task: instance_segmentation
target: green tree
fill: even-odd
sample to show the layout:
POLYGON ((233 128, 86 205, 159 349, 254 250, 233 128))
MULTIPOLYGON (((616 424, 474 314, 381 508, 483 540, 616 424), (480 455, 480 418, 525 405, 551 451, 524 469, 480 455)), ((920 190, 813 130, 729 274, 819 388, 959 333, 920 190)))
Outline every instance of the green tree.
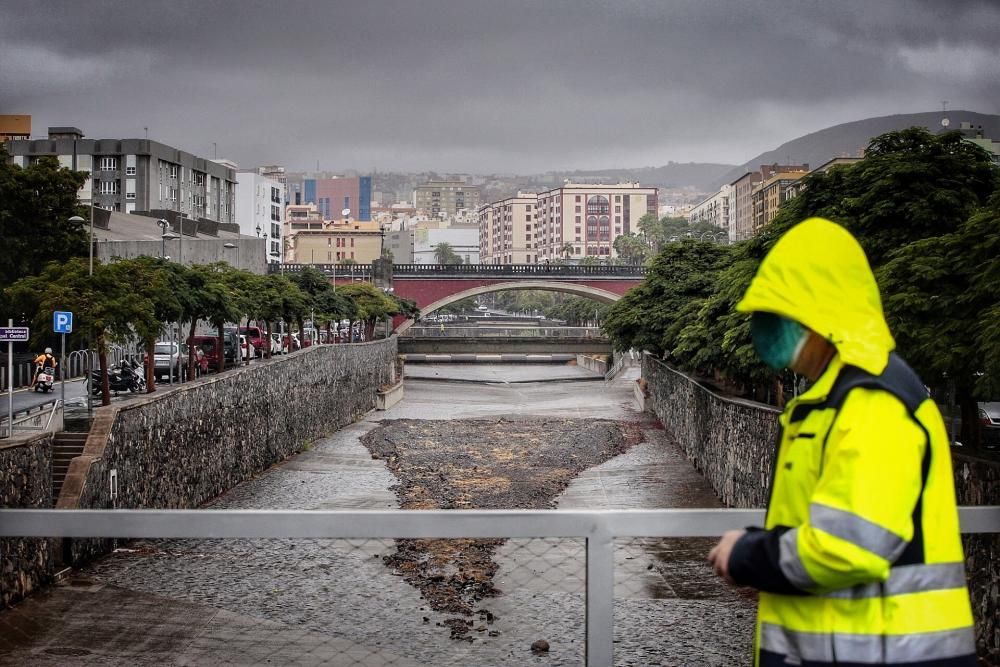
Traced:
MULTIPOLYGON (((355 303, 357 310, 357 318, 364 323, 366 340, 372 340, 376 322, 399 313, 400 307, 396 300, 369 283, 365 282, 356 282, 338 289, 338 294, 348 297, 355 303)), ((353 320, 351 324, 353 331, 353 320)))
MULTIPOLYGON (((78 203, 77 194, 86 179, 86 174, 61 168, 55 158, 43 158, 25 168, 9 163, 4 147, 0 145, 0 262, 0 285, 10 286, 20 278, 39 274, 48 262, 63 262, 71 258, 88 255, 87 236, 82 223, 69 223, 69 218, 76 216, 86 217, 88 211, 78 203)), ((8 307, 0 296, 0 313, 7 311, 8 307)))
POLYGON ((715 276, 728 260, 727 246, 691 241, 667 245, 653 261, 646 278, 639 286, 628 291, 625 296, 611 307, 602 326, 617 350, 626 350, 632 348, 647 350, 660 357, 672 359, 683 367, 693 360, 692 355, 675 353, 683 328, 688 325, 695 314, 691 303, 706 298, 715 290, 715 276))
POLYGON ((5 291, 13 307, 33 320, 33 327, 38 331, 47 331, 51 323, 51 314, 56 310, 68 310, 77 314, 77 336, 94 340, 99 362, 103 405, 110 405, 110 391, 107 374, 109 345, 113 343, 127 343, 134 335, 133 323, 147 323, 155 320, 154 306, 150 300, 136 295, 131 276, 120 265, 95 262, 93 275, 89 275, 89 263, 87 259, 75 258, 63 263, 54 262, 45 266, 40 275, 23 278, 5 291))
POLYGON ((636 234, 630 233, 621 235, 616 238, 613 244, 614 249, 625 263, 632 265, 640 265, 644 263, 650 251, 646 242, 636 234))
POLYGON ((142 343, 146 353, 145 373, 148 393, 155 392, 155 377, 154 358, 156 341, 163 331, 165 323, 179 320, 184 311, 184 306, 181 301, 182 293, 188 287, 182 273, 171 269, 170 263, 162 259, 143 256, 132 259, 122 260, 113 263, 114 268, 123 276, 129 276, 132 291, 136 298, 148 301, 151 307, 149 312, 131 322, 132 327, 142 343))
POLYGON ((462 264, 463 260, 454 250, 451 244, 447 242, 440 242, 433 248, 434 257, 438 264, 447 265, 462 264))

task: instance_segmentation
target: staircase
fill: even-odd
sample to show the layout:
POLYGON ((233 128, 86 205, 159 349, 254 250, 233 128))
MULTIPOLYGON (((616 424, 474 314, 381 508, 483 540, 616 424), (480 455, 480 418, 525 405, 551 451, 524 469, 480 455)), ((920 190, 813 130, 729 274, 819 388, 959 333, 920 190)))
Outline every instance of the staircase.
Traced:
POLYGON ((53 507, 56 504, 70 464, 72 459, 82 454, 88 433, 62 431, 55 434, 53 441, 52 464, 52 493, 53 507))

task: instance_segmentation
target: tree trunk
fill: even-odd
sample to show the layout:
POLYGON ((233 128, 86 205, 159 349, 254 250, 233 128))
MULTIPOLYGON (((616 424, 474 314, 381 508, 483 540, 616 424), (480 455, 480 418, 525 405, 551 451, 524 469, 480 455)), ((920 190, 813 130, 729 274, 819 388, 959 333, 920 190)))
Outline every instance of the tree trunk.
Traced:
POLYGON ((331 340, 331 321, 327 319, 326 326, 326 330, 327 342, 329 343, 331 340))
POLYGON ((305 346, 305 337, 304 318, 300 315, 296 320, 298 325, 300 341, 300 346, 303 347, 305 346))
POLYGON ((957 392, 957 402, 960 408, 961 422, 961 431, 960 440, 965 447, 976 449, 981 449, 981 431, 979 420, 977 401, 972 397, 971 392, 960 388, 957 392))
POLYGON ((226 362, 224 342, 225 342, 224 329, 224 322, 216 322, 217 330, 217 334, 218 338, 217 343, 218 348, 217 352, 218 356, 218 363, 217 372, 221 372, 225 370, 225 366, 226 362))
MULTIPOLYGON (((195 369, 195 363, 196 355, 194 345, 189 345, 188 356, 188 377, 189 379, 197 377, 197 373, 195 369)), ((191 321, 189 332, 188 341, 192 341, 195 333, 197 318, 196 318, 191 321)))
POLYGON ((146 393, 152 393, 156 391, 155 382, 155 348, 156 338, 151 338, 146 341, 146 355, 147 359, 144 365, 147 386, 146 393))
POLYGON ((98 347, 98 354, 101 382, 102 406, 108 406, 111 402, 111 398, 108 373, 107 347, 103 337, 99 337, 96 342, 98 347))

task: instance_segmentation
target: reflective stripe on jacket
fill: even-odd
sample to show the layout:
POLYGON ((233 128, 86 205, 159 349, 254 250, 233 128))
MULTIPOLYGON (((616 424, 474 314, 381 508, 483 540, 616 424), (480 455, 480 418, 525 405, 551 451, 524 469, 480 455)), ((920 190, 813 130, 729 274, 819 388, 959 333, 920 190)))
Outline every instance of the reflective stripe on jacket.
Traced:
POLYGON ((895 346, 884 323, 877 286, 857 241, 830 222, 812 220, 791 229, 766 258, 739 309, 771 311, 799 321, 834 344, 838 352, 824 373, 806 393, 789 403, 780 418, 781 428, 765 528, 751 530, 735 544, 728 567, 735 582, 761 590, 755 643, 758 665, 857 665, 868 664, 973 666, 975 649, 971 608, 967 590, 947 434, 939 413, 916 374, 891 350, 895 346))

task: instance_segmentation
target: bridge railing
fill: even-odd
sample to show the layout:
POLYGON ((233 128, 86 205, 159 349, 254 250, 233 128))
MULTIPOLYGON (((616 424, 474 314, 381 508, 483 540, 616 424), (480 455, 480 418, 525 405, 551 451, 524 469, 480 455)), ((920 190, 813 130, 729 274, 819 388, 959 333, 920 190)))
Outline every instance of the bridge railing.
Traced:
POLYGON ((444 327, 431 325, 427 326, 416 325, 407 330, 401 337, 430 338, 450 337, 465 338, 582 338, 605 339, 602 329, 598 327, 517 327, 455 326, 451 325, 444 327))
POLYGON ((549 277, 553 276, 570 277, 606 277, 639 278, 646 276, 646 266, 536 264, 462 264, 448 265, 426 264, 394 264, 393 269, 393 277, 467 276, 471 275, 491 277, 549 277))
MULTIPOLYGON (((393 264, 392 277, 430 278, 437 277, 545 277, 577 277, 634 279, 645 277, 648 267, 627 265, 574 265, 552 264, 461 264, 449 265, 427 264, 393 264)), ((268 264, 269 273, 297 273, 310 265, 328 276, 335 276, 339 279, 371 280, 373 265, 314 264, 304 263, 268 264)))
MULTIPOLYGON (((153 544, 134 552, 147 555, 142 570, 157 569, 165 579, 176 580, 176 564, 169 559, 196 553, 196 562, 221 561, 229 571, 264 549, 247 542, 213 544, 220 540, 261 539, 325 540, 317 549, 281 545, 282 558, 266 555, 266 572, 278 568, 276 581, 249 582, 238 591, 238 599, 264 588, 269 609, 286 600, 276 597, 292 586, 293 572, 313 596, 306 602, 324 610, 340 605, 347 617, 335 619, 339 637, 350 636, 349 627, 373 628, 374 634, 354 637, 349 650, 341 646, 341 664, 415 664, 400 653, 421 650, 415 634, 430 622, 431 611, 409 629, 394 626, 408 621, 395 612, 413 596, 403 596, 398 604, 386 586, 416 585, 420 592, 419 604, 431 604, 442 591, 433 586, 449 576, 434 573, 420 585, 421 568, 430 566, 427 558, 406 559, 407 554, 443 541, 449 544, 441 553, 455 553, 482 539, 487 562, 472 563, 470 570, 494 572, 487 578, 506 578, 497 591, 488 581, 479 600, 470 598, 469 588, 484 583, 459 570, 459 591, 445 590, 448 604, 460 606, 471 600, 483 623, 476 631, 492 630, 492 608, 505 604, 509 614, 504 632, 538 632, 539 627, 557 628, 559 648, 578 658, 561 664, 613 665, 617 622, 640 625, 623 629, 630 645, 643 626, 657 625, 654 601, 662 605, 681 595, 647 595, 651 570, 681 556, 651 539, 709 537, 763 522, 764 511, 739 509, 579 510, 275 511, 253 510, 51 510, 5 509, 0 510, 0 537, 111 538, 191 538, 204 540, 193 545, 173 542, 161 548, 153 544), (541 541, 504 554, 515 566, 489 568, 505 541, 541 541), (631 584, 639 594, 635 610, 616 597, 616 589, 631 584), (390 633, 404 642, 388 660, 384 659, 390 633), (649 567, 635 557, 644 550, 651 559, 649 567), (378 572, 387 568, 403 580, 378 572), (582 626, 582 639, 572 634, 582 626), (525 621, 521 616, 542 613, 525 621), (384 540, 368 544, 356 540, 384 540)), ((959 508, 963 533, 1000 533, 1000 506, 959 508)), ((645 637, 656 646, 641 646, 641 650, 669 659, 670 645, 663 646, 662 627, 645 637)), ((709 576, 703 561, 705 544, 696 544, 698 566, 688 565, 682 577, 709 576)), ((461 645, 467 664, 486 664, 474 652, 490 648, 481 642, 476 646, 461 645)), ((459 618, 440 622, 465 636, 477 621, 459 618)), ((254 562, 244 576, 268 576, 254 562)), ((183 580, 198 586, 194 572, 185 570, 183 580)), ((286 603, 296 605, 298 592, 290 590, 286 603)), ((208 600, 205 589, 198 588, 199 599, 208 600)))

